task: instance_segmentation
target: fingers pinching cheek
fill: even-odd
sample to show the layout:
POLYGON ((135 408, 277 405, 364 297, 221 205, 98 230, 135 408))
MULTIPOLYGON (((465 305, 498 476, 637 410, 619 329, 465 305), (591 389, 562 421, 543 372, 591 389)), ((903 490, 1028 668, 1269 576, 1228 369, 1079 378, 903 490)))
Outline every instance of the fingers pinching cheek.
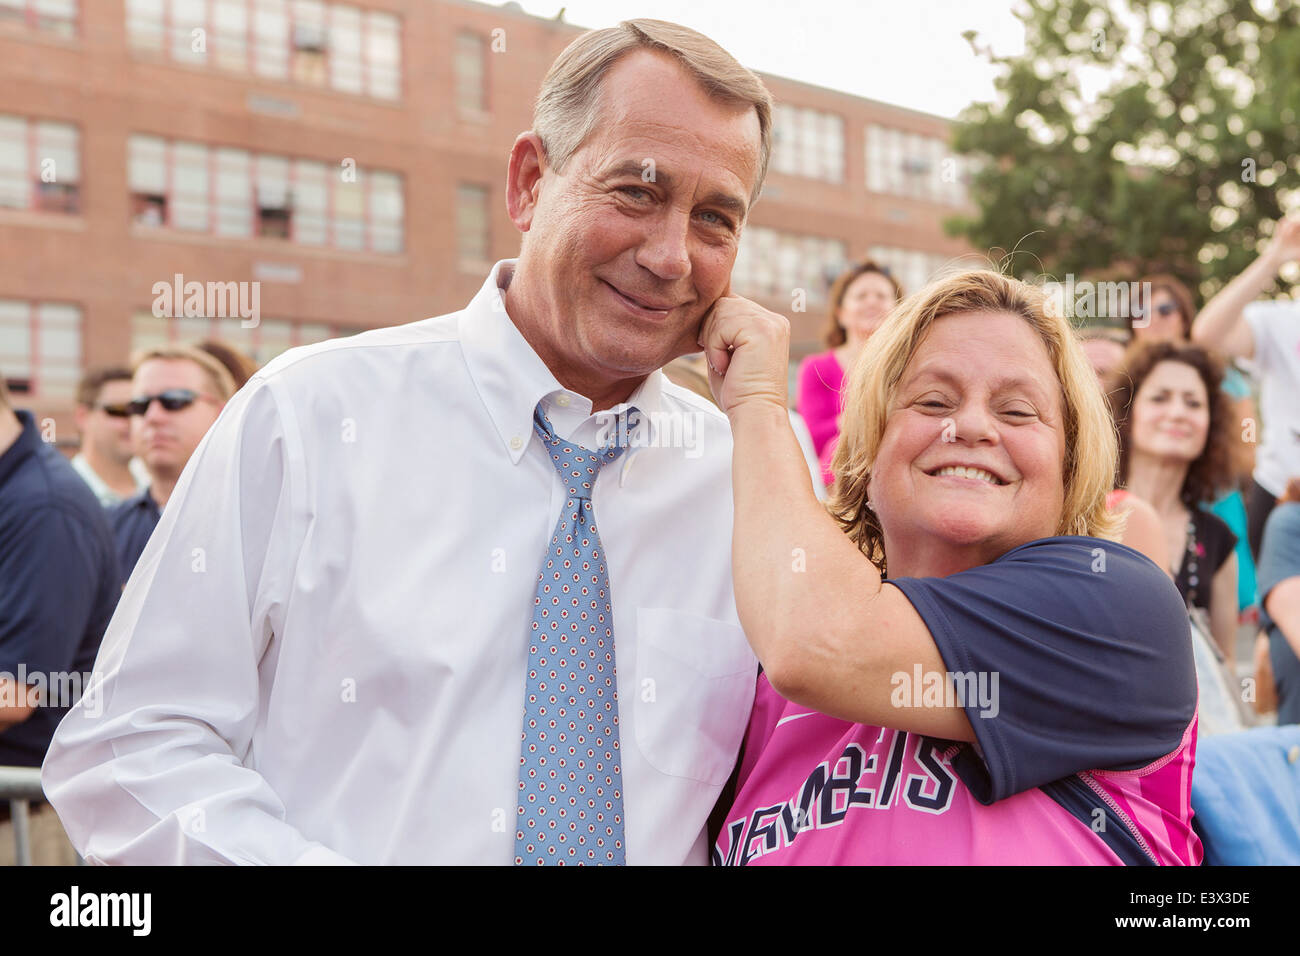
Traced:
POLYGON ((720 376, 725 375, 730 363, 731 355, 727 349, 714 346, 710 346, 705 349, 705 353, 706 359, 711 369, 720 376))
POLYGON ((707 362, 711 370, 721 375, 725 373, 730 360, 730 354, 728 346, 721 334, 719 327, 719 318, 715 307, 703 324, 699 344, 703 351, 707 362))

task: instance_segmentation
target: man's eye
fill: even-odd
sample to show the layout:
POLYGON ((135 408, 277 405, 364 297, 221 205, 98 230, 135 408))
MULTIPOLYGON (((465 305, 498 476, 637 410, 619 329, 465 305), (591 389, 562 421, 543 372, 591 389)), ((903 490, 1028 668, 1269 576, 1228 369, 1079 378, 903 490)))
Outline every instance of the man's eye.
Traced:
POLYGON ((700 213, 701 218, 708 217, 709 225, 718 225, 727 228, 731 228, 731 221, 723 215, 713 211, 706 210, 700 213))
POLYGON ((620 188, 620 192, 638 201, 644 200, 650 197, 649 191, 643 188, 634 186, 624 186, 620 188))

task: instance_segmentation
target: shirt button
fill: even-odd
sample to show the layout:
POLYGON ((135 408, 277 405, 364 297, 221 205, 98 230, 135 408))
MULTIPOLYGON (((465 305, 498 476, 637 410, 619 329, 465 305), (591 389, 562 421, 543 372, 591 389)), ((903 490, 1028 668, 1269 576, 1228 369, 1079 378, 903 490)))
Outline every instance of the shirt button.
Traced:
POLYGON ((517 451, 523 446, 523 442, 522 438, 518 436, 515 436, 510 439, 509 444, 510 448, 517 451))
POLYGON ((556 404, 561 407, 568 407, 571 402, 569 395, 565 394, 560 394, 556 399, 556 404))

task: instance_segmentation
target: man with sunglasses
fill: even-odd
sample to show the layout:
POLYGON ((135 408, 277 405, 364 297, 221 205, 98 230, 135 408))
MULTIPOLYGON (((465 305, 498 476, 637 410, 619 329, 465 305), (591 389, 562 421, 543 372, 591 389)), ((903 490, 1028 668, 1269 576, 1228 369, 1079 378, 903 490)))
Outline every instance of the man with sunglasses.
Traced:
POLYGON ((150 350, 135 357, 130 399, 120 407, 129 416, 132 445, 148 472, 149 484, 137 494, 108 510, 117 549, 123 587, 145 548, 188 461, 235 389, 230 373, 212 355, 184 345, 150 350))
POLYGON ((80 449, 71 461, 72 466, 87 484, 103 506, 112 506, 139 492, 148 484, 149 476, 142 461, 134 456, 127 403, 132 396, 132 372, 124 367, 104 367, 90 370, 83 375, 78 387, 78 399, 74 417, 80 440, 80 449))

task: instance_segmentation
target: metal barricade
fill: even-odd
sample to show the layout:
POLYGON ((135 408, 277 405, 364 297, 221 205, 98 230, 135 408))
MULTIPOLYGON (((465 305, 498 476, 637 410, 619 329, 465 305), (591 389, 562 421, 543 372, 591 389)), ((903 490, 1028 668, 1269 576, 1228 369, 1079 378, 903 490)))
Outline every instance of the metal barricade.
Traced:
MULTIPOLYGON (((31 861, 30 803, 44 799, 39 768, 27 767, 0 766, 0 800, 8 800, 15 844, 15 863, 19 866, 31 866, 31 861)), ((78 866, 85 863, 78 855, 78 866)))
POLYGON ((30 801, 43 799, 39 768, 0 766, 0 798, 9 800, 10 814, 14 834, 16 866, 31 866, 30 822, 30 801))

